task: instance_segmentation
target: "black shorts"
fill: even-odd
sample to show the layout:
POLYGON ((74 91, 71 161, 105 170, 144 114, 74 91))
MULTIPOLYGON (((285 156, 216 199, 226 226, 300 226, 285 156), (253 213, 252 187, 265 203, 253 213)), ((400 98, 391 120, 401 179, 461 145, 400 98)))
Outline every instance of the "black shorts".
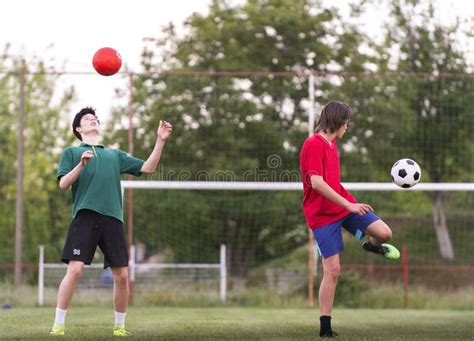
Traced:
POLYGON ((78 212, 69 227, 68 233, 61 260, 67 264, 71 260, 81 261, 88 265, 90 265, 94 256, 97 246, 98 245, 104 255, 104 268, 111 267, 124 267, 128 266, 128 257, 127 244, 125 239, 123 223, 115 218, 109 217, 88 209, 83 209, 78 212))

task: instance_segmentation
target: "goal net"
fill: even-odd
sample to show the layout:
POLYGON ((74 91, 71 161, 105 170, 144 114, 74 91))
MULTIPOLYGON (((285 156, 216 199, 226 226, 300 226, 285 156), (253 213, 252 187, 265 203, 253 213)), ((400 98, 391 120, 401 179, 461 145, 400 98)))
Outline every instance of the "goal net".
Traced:
MULTIPOLYGON (((345 184, 360 202, 369 202, 394 231, 392 243, 408 248, 410 267, 414 271, 437 271, 421 278, 420 283, 428 285, 435 274, 441 278, 434 283, 448 287, 472 283, 474 260, 471 252, 473 205, 472 113, 468 96, 460 96, 456 88, 472 86, 466 77, 434 78, 430 75, 409 76, 395 75, 372 77, 352 75, 291 74, 273 75, 199 75, 186 77, 175 75, 140 75, 135 83, 137 93, 147 93, 146 99, 134 97, 133 118, 127 120, 126 110, 117 110, 109 123, 108 141, 124 149, 133 141, 132 155, 146 159, 156 140, 156 123, 165 118, 173 123, 172 142, 166 144, 157 172, 143 181, 124 182, 124 204, 127 232, 137 249, 136 264, 219 264, 219 245, 226 244, 227 297, 251 289, 253 297, 296 295, 305 296, 308 273, 308 233, 301 206, 301 181, 299 171, 299 152, 306 137, 314 133, 314 121, 323 104, 334 98, 350 103, 355 109, 347 136, 338 144, 341 160, 341 178, 357 182, 345 184), (423 169, 422 182, 412 190, 402 190, 389 183, 375 183, 389 180, 389 170, 394 161, 408 157, 415 159, 423 169), (444 271, 455 271, 463 276, 451 276, 444 271), (472 183, 447 184, 443 182, 459 181, 472 183), (133 216, 133 224, 129 224, 128 215, 133 216)), ((375 258, 361 250, 359 241, 345 237, 346 249, 341 255, 342 266, 365 270, 368 277, 389 274, 392 284, 400 278, 400 263, 375 258)), ((160 303, 166 297, 193 295, 191 290, 174 290, 183 280, 164 282, 170 273, 184 271, 180 269, 148 269, 149 273, 155 273, 143 293, 160 303), (168 293, 150 292, 168 286, 168 293)), ((215 269, 200 269, 186 276, 197 278, 205 271, 216 271, 213 276, 216 280, 220 277, 215 269)), ((136 272, 136 299, 142 282, 136 272)), ((219 290, 213 292, 219 302, 219 290)), ((241 302, 250 297, 241 294, 241 302)))
MULTIPOLYGON (((219 243, 227 246, 227 264, 229 296, 244 289, 254 288, 282 294, 299 294, 304 296, 308 280, 308 232, 301 206, 302 186, 301 182, 182 181, 122 181, 124 191, 133 190, 134 210, 134 241, 144 245, 146 258, 158 253, 176 262, 212 260, 215 255, 211 252, 219 243)), ((446 275, 446 271, 458 271, 466 269, 464 284, 472 277, 473 256, 467 251, 472 229, 471 223, 473 216, 470 208, 474 201, 474 183, 421 183, 410 189, 402 189, 391 183, 343 183, 345 187, 361 202, 371 203, 377 213, 393 230, 392 242, 400 248, 406 247, 409 253, 409 262, 415 276, 418 271, 437 271, 446 275)), ((400 261, 388 261, 364 252, 360 246, 361 242, 345 234, 346 249, 341 255, 342 266, 360 271, 363 277, 386 278, 396 284, 401 278, 400 261)))
MULTIPOLYGON (((146 181, 122 181, 124 192, 133 190, 134 212, 133 250, 130 266, 135 302, 161 304, 222 302, 228 297, 234 298, 247 290, 259 291, 266 295, 306 297, 308 278, 308 234, 301 208, 301 183, 242 182, 146 181)), ((446 286, 467 285, 472 281, 474 259, 469 251, 472 232, 472 206, 474 202, 474 183, 420 183, 410 190, 401 189, 391 183, 344 183, 345 187, 361 201, 370 203, 393 230, 393 243, 401 248, 405 246, 409 251, 409 259, 412 279, 424 285, 425 278, 433 278, 430 274, 443 277, 446 286), (458 276, 448 276, 454 270, 458 276)), ((401 279, 400 261, 390 262, 362 251, 359 241, 345 234, 346 247, 341 256, 342 266, 359 272, 364 278, 387 280, 397 284, 401 279)), ((103 292, 111 292, 112 278, 109 270, 102 270, 102 257, 98 251, 93 266, 86 267, 76 294, 81 302, 101 300, 110 303, 111 296, 103 292)), ((53 304, 60 280, 65 274, 65 265, 48 263, 40 265, 40 304, 53 304)), ((126 208, 128 195, 124 195, 126 208)))

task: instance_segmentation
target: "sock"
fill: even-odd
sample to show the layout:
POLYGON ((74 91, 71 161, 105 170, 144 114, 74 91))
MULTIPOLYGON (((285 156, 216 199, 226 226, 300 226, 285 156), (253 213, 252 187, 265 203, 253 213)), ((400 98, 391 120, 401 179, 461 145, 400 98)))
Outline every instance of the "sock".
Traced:
POLYGON ((320 336, 324 336, 327 333, 331 331, 332 331, 331 324, 331 316, 320 316, 320 336))
POLYGON ((379 254, 383 253, 383 251, 380 245, 379 246, 373 245, 369 239, 367 242, 363 243, 363 248, 367 251, 379 254))
POLYGON ((126 312, 122 313, 115 311, 115 325, 125 325, 125 320, 126 312))
POLYGON ((56 309, 55 322, 53 323, 63 325, 65 324, 65 319, 67 311, 68 310, 64 310, 57 308, 56 309))

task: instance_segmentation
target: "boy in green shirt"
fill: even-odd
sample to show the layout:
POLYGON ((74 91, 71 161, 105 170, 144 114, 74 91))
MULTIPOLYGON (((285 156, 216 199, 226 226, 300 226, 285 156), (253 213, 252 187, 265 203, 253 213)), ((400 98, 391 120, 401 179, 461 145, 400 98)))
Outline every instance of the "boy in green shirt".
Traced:
POLYGON ((74 134, 82 141, 80 147, 69 147, 64 150, 57 173, 60 188, 67 191, 72 185, 73 219, 70 225, 61 260, 68 264, 67 272, 59 287, 55 321, 50 335, 65 335, 65 316, 73 294, 74 289, 81 275, 85 264, 90 265, 98 245, 104 254, 104 268, 111 267, 114 280, 114 288, 115 326, 112 335, 119 336, 130 335, 125 329, 125 317, 129 294, 128 281, 128 252, 124 233, 120 176, 125 173, 139 176, 143 173, 152 173, 156 171, 165 141, 172 133, 172 125, 165 121, 160 121, 157 131, 157 139, 154 149, 146 161, 131 156, 120 150, 107 148, 99 144, 100 132, 100 123, 93 108, 86 107, 76 114, 72 126, 74 134))

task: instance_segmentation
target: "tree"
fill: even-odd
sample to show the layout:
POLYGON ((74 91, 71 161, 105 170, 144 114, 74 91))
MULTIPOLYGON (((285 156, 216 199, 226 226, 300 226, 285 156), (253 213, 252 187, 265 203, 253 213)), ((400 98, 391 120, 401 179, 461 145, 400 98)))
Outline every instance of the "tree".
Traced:
MULTIPOLYGON (((398 66, 398 71, 426 73, 430 75, 413 83, 414 90, 407 99, 408 106, 416 114, 416 128, 408 137, 407 142, 415 145, 417 155, 423 163, 432 181, 439 182, 457 179, 465 172, 472 172, 468 156, 462 148, 451 146, 463 146, 473 135, 472 123, 474 116, 468 106, 466 99, 472 99, 473 83, 462 76, 444 76, 445 73, 463 74, 467 72, 467 63, 462 51, 458 47, 454 36, 460 29, 459 21, 450 27, 443 26, 434 20, 434 5, 428 1, 426 11, 420 11, 421 4, 414 2, 407 2, 404 9, 399 2, 393 2, 392 11, 396 19, 396 29, 391 30, 392 34, 387 36, 387 41, 399 43, 402 56, 398 66), (421 19, 421 23, 416 23, 415 18, 421 19), (416 140, 425 142, 416 144, 416 140)), ((455 256, 448 230, 443 204, 446 193, 436 192, 430 197, 433 201, 433 221, 441 255, 444 259, 453 260, 455 256)))
MULTIPOLYGON (((474 116, 469 106, 472 101, 473 81, 464 75, 468 71, 467 59, 464 52, 458 47, 457 36, 461 34, 459 21, 451 26, 444 26, 436 20, 433 2, 407 1, 389 1, 391 20, 387 21, 385 42, 380 47, 373 44, 379 73, 363 79, 346 78, 339 89, 356 108, 354 137, 355 147, 352 162, 376 179, 385 179, 392 163, 399 158, 412 157, 422 165, 423 181, 442 182, 457 181, 461 178, 468 179, 473 170, 467 150, 472 149, 473 123, 474 116)), ((442 259, 453 260, 455 256, 450 237, 443 205, 447 193, 435 192, 428 194, 432 204, 433 223, 442 259)))
MULTIPOLYGON (((183 180, 180 176, 187 175, 185 180, 217 180, 228 175, 227 180, 268 181, 299 181, 299 148, 306 136, 308 91, 304 72, 313 69, 325 72, 332 67, 354 71, 362 70, 362 58, 356 46, 364 39, 357 29, 342 23, 336 9, 323 7, 319 1, 297 0, 250 0, 241 6, 232 7, 225 1, 217 0, 212 2, 207 15, 194 14, 185 23, 185 35, 179 36, 172 25, 164 29, 163 37, 156 39, 156 45, 148 46, 143 50, 143 66, 148 75, 140 76, 134 83, 134 111, 141 127, 136 130, 136 154, 145 158, 153 141, 158 118, 165 117, 174 124, 173 138, 167 145, 161 162, 174 173, 159 174, 159 178, 183 180), (177 77, 169 72, 191 73, 195 71, 228 72, 225 76, 213 76, 177 77), (232 71, 274 72, 269 77, 249 73, 242 75, 232 71)), ((161 205, 175 217, 169 222, 161 218, 159 234, 170 235, 173 230, 181 241, 173 245, 174 254, 193 254, 193 250, 199 250, 200 254, 211 254, 218 244, 225 241, 230 251, 230 270, 236 282, 245 282, 250 265, 265 259, 262 255, 275 255, 271 245, 283 245, 279 241, 289 230, 301 231, 303 220, 299 195, 275 193, 236 193, 214 192, 211 200, 208 193, 183 194, 187 199, 177 199, 178 194, 163 194, 161 205), (189 240, 185 236, 190 226, 197 226, 199 237, 188 232, 189 240), (267 243, 256 243, 264 239, 267 243)), ((111 140, 126 146, 126 135, 120 131, 123 111, 116 111, 109 134, 111 140)), ((137 217, 144 225, 146 221, 157 221, 159 212, 154 213, 148 209, 137 209, 137 217)), ((150 227, 140 238, 151 248, 157 249, 158 240, 144 237, 153 233, 150 227)), ((286 237, 288 249, 301 244, 301 238, 286 237)), ((138 200, 153 200, 144 193, 138 200)), ((323 90, 331 84, 321 83, 318 87, 323 90)))
MULTIPOLYGON (((48 67, 39 59, 30 60, 27 65, 25 60, 8 57, 3 57, 0 61, 0 112, 2 132, 2 152, 0 156, 1 173, 0 178, 0 196, 2 200, 2 217, 0 221, 0 231, 5 236, 0 243, 1 249, 12 251, 0 254, 0 261, 12 263, 14 236, 14 211, 16 180, 16 175, 17 124, 19 89, 19 72, 25 72, 25 100, 26 124, 24 132, 25 138, 24 173, 25 203, 24 207, 25 213, 23 247, 23 262, 31 262, 37 258, 37 245, 48 241, 59 249, 66 226, 62 224, 70 211, 68 204, 58 189, 55 177, 55 169, 63 143, 67 140, 67 133, 69 129, 62 124, 60 113, 66 110, 74 97, 74 89, 67 89, 58 97, 59 101, 53 99, 57 77, 54 73, 54 69, 48 67)), ((6 46, 3 56, 8 55, 8 46, 6 46)))

